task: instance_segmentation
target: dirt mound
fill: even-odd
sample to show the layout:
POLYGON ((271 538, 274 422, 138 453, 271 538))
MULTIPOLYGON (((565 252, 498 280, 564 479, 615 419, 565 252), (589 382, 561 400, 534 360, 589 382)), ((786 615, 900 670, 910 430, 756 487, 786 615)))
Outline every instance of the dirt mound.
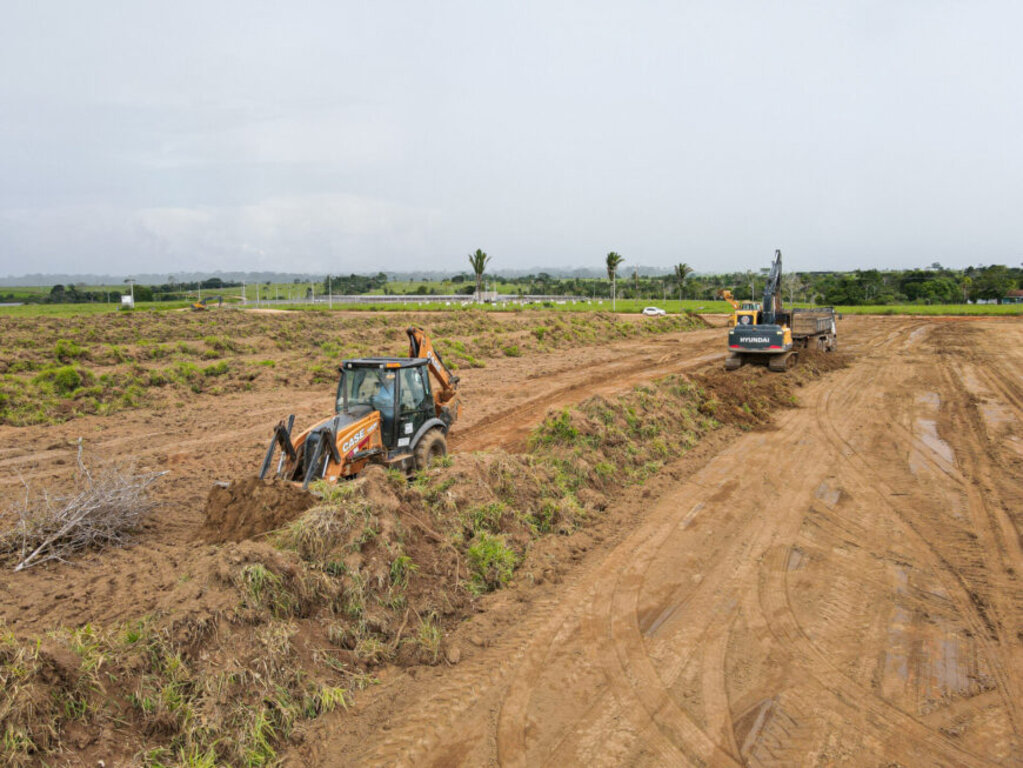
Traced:
POLYGON ((208 495, 205 510, 205 520, 200 534, 208 543, 220 543, 245 540, 276 529, 297 518, 316 503, 317 499, 314 495, 287 482, 277 479, 266 481, 253 477, 233 481, 228 487, 215 486, 208 495))
POLYGON ((828 372, 848 367, 851 361, 851 356, 844 352, 825 352, 814 350, 800 350, 797 365, 810 369, 814 372, 828 372))

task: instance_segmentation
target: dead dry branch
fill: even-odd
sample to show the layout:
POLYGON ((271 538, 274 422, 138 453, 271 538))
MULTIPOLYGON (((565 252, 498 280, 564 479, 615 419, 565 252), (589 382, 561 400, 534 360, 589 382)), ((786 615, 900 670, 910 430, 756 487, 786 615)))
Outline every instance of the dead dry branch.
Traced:
POLYGON ((5 513, 0 513, 0 560, 6 564, 14 563, 15 572, 53 560, 64 561, 72 554, 85 549, 124 545, 142 522, 159 505, 149 497, 150 486, 166 472, 138 473, 132 464, 104 464, 93 471, 88 468, 83 458, 82 444, 79 439, 78 454, 78 468, 67 493, 35 492, 26 484, 24 498, 5 513))

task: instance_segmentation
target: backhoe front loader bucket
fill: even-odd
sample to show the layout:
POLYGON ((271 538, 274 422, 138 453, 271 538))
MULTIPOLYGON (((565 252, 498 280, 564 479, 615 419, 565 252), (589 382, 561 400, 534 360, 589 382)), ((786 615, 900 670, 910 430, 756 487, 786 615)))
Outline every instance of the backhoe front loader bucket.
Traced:
POLYGON ((326 427, 311 433, 304 444, 306 450, 304 459, 305 469, 303 484, 303 489, 307 489, 312 481, 323 477, 330 462, 341 465, 341 458, 336 445, 336 435, 333 429, 326 427))
POLYGON ((293 461, 296 457, 297 453, 290 438, 295 419, 295 414, 289 416, 286 425, 283 420, 277 424, 274 430, 274 435, 269 446, 259 474, 259 479, 265 479, 270 468, 277 444, 282 447, 282 455, 276 473, 280 471, 280 464, 286 456, 293 461))

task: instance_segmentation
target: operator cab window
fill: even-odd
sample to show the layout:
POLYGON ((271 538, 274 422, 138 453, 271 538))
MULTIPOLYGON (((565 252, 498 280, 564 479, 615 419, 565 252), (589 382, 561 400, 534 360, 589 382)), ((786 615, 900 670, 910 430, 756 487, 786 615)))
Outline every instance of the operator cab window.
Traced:
POLYGON ((367 406, 374 409, 379 409, 383 404, 381 400, 381 393, 387 393, 383 385, 388 384, 392 398, 394 389, 394 372, 389 370, 373 368, 351 368, 344 371, 344 381, 342 393, 337 404, 339 412, 344 406, 344 396, 347 392, 348 405, 349 409, 359 406, 367 406))
POLYGON ((428 398, 422 376, 423 369, 420 367, 402 368, 401 373, 402 378, 401 385, 401 404, 403 412, 415 411, 421 409, 428 398))

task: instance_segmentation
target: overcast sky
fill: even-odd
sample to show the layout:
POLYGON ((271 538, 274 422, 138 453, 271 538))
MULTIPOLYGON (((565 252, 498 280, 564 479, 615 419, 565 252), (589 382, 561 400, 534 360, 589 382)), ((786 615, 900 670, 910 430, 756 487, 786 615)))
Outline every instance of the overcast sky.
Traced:
POLYGON ((492 268, 599 266, 610 249, 632 265, 668 266, 685 260, 701 272, 767 267, 775 247, 784 250, 787 269, 844 269, 1023 262, 1023 4, 1016 2, 869 1, 544 2, 320 2, 3 0, 0 4, 0 275, 33 272, 113 273, 267 269, 316 272, 467 268, 467 253, 480 247, 492 255, 492 268))

